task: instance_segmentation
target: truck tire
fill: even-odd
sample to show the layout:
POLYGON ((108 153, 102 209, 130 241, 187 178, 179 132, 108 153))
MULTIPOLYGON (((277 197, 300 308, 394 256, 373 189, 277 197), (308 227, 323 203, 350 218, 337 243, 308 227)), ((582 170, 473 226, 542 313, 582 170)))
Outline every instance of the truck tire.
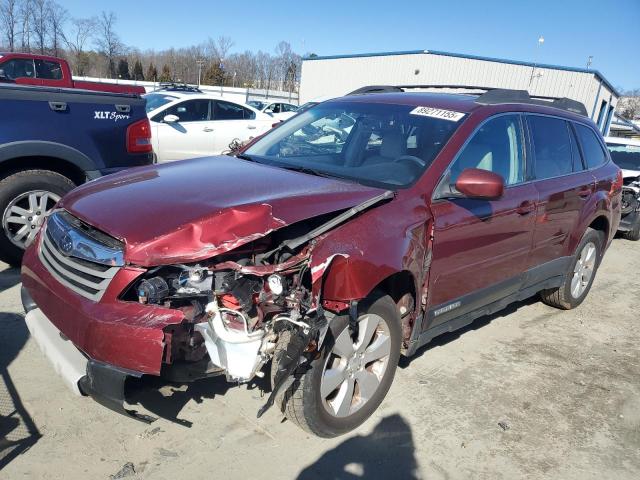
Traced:
MULTIPOLYGON (((282 393, 276 401, 287 418, 303 429, 320 437, 329 438, 343 434, 361 425, 378 407, 386 395, 393 380, 399 359, 401 343, 401 328, 396 306, 390 297, 379 295, 366 303, 362 302, 358 319, 359 339, 354 342, 350 335, 348 315, 332 318, 329 332, 319 355, 311 362, 310 366, 302 367, 294 374, 295 380, 289 389, 282 393)), ((278 353, 281 349, 276 348, 272 364, 272 379, 278 363, 278 353)))
POLYGON ((640 240, 640 214, 635 214, 637 215, 634 223, 631 230, 628 231, 623 233, 623 237, 628 240, 632 241, 636 241, 640 240))
POLYGON ((55 172, 44 170, 27 170, 10 174, 0 180, 0 209, 2 228, 0 235, 0 260, 14 266, 20 266, 24 250, 34 238, 47 212, 51 210, 62 196, 75 187, 74 183, 66 177, 55 172))
POLYGON ((603 232, 588 228, 576 249, 569 269, 564 278, 562 285, 557 288, 540 291, 541 300, 546 304, 561 309, 568 310, 579 306, 584 300, 589 292, 592 285, 603 254, 605 238, 603 232))

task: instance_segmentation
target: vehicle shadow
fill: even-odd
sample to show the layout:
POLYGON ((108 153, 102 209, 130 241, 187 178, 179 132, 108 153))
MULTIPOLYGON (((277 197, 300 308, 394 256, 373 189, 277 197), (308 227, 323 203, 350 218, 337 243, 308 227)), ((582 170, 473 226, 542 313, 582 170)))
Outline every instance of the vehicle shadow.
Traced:
MULTIPOLYGON (((152 415, 188 428, 192 427, 193 423, 190 419, 179 418, 180 413, 191 400, 200 405, 205 400, 213 399, 218 395, 225 395, 230 388, 235 388, 236 384, 227 382, 224 376, 220 376, 203 379, 188 383, 176 383, 168 382, 158 377, 144 376, 139 379, 131 379, 127 386, 127 403, 140 405, 152 415)), ((256 380, 248 385, 249 389, 259 388, 264 391, 269 391, 269 380, 256 378, 256 380)))
POLYGON ((405 480, 419 478, 417 461, 414 454, 415 448, 411 428, 398 413, 384 418, 378 423, 371 434, 352 437, 325 453, 316 461, 301 471, 297 478, 299 480, 330 479, 379 478, 389 479, 394 478, 405 480))
POLYGON ((14 459, 22 454, 37 442, 42 437, 34 422, 25 408, 8 371, 8 367, 23 347, 29 336, 27 328, 21 315, 10 313, 0 312, 0 471, 14 459))
POLYGON ((444 333, 434 338, 428 343, 418 349, 414 355, 408 358, 401 355, 399 363, 400 368, 406 368, 416 359, 420 357, 433 348, 443 346, 457 339, 462 335, 470 331, 476 330, 490 324, 493 320, 513 314, 520 308, 524 306, 531 305, 539 301, 538 295, 535 295, 522 301, 512 303, 504 309, 493 314, 481 317, 475 320, 470 324, 455 331, 444 333))
POLYGON ((0 271, 0 292, 7 290, 20 283, 20 269, 16 268, 6 267, 4 270, 0 271))

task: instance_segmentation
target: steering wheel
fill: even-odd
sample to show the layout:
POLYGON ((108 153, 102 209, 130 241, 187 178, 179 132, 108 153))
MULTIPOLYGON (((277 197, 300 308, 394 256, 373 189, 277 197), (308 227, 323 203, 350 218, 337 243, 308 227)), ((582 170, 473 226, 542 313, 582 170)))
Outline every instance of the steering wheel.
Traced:
POLYGON ((418 157, 410 155, 402 155, 394 160, 393 163, 395 163, 403 161, 410 161, 416 163, 419 167, 423 168, 426 167, 426 162, 422 159, 418 157))

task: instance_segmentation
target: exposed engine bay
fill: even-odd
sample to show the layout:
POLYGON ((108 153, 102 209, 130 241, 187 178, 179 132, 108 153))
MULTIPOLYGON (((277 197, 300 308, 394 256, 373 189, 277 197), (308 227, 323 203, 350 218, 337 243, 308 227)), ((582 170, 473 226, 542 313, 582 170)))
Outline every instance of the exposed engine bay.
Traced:
POLYGON ((622 194, 622 216, 624 216, 640 210, 640 177, 633 175, 624 175, 624 184, 622 194))

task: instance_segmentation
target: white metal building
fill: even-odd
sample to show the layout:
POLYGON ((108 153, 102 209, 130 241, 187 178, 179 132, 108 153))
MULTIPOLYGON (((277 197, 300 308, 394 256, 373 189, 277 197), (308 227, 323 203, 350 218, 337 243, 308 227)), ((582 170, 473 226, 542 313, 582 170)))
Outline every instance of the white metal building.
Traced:
POLYGON ((302 65, 300 92, 300 102, 337 97, 367 85, 453 85, 528 90, 531 95, 549 97, 566 97, 582 102, 592 118, 605 134, 608 132, 615 108, 620 95, 601 73, 596 70, 541 64, 428 50, 408 51, 304 58, 302 65))

